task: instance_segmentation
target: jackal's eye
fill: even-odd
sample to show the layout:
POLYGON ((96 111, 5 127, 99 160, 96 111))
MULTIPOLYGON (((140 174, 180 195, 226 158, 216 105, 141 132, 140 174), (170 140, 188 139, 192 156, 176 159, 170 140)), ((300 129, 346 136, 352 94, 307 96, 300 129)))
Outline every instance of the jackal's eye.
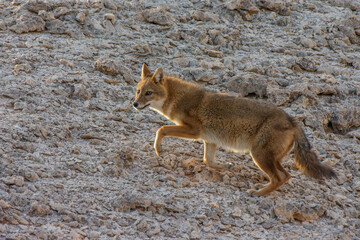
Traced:
POLYGON ((137 94, 140 94, 140 90, 137 90, 137 94))
POLYGON ((147 96, 151 95, 153 93, 150 91, 148 91, 144 94, 147 96))

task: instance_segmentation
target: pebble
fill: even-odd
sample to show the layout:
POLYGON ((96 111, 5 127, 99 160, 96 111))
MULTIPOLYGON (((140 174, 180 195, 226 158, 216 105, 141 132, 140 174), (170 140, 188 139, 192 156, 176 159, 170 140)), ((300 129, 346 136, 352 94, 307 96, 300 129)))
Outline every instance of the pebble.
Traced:
POLYGON ((83 24, 84 23, 86 18, 86 14, 83 12, 79 12, 76 16, 76 18, 75 18, 79 23, 83 24))
POLYGON ((63 34, 67 32, 67 28, 65 24, 60 20, 58 19, 53 19, 55 20, 47 21, 45 27, 46 28, 48 32, 55 34, 63 34))
POLYGON ((109 20, 112 24, 115 24, 115 15, 111 13, 106 13, 105 15, 104 13, 104 18, 105 20, 109 20))
POLYGON ((290 2, 283 0, 260 0, 258 4, 260 7, 265 8, 269 10, 274 11, 279 14, 282 15, 286 16, 290 15, 291 11, 290 4, 287 4, 290 2))
POLYGON ((0 21, 0 30, 3 30, 1 31, 6 30, 6 25, 5 21, 1 20, 0 21))
POLYGON ((103 3, 104 1, 104 6, 109 9, 113 10, 117 10, 118 7, 117 7, 116 3, 112 0, 104 0, 103 3))
POLYGON ((26 102, 16 102, 14 105, 14 110, 21 110, 25 109, 27 105, 26 102))
POLYGON ((307 48, 315 48, 316 46, 315 40, 314 42, 312 39, 306 38, 301 38, 301 40, 300 41, 303 46, 307 48))
POLYGON ((50 21, 55 19, 55 17, 54 13, 50 12, 48 12, 45 10, 40 10, 38 14, 42 19, 46 21, 50 21))
POLYGON ((50 214, 50 207, 47 205, 36 202, 35 202, 31 204, 30 209, 30 213, 31 213, 37 216, 41 216, 42 217, 50 214))
POLYGON ((5 184, 10 185, 15 185, 20 187, 24 185, 24 177, 20 176, 11 176, 7 177, 2 179, 2 180, 5 184))
POLYGON ((251 0, 230 0, 225 3, 225 6, 230 10, 241 10, 249 12, 251 14, 258 13, 259 11, 259 9, 255 6, 251 0))
POLYGON ((182 165, 185 167, 195 167, 196 165, 196 159, 194 158, 188 158, 190 159, 186 159, 182 160, 182 165))
POLYGON ((3 209, 7 209, 11 207, 11 205, 7 202, 1 199, 0 202, 0 207, 3 209))
POLYGON ((7 226, 3 224, 0 224, 0 232, 4 233, 7 232, 7 226))
POLYGON ((173 18, 167 11, 164 7, 156 7, 154 8, 148 9, 144 11, 143 12, 142 14, 143 16, 147 22, 156 24, 164 26, 173 24, 174 23, 174 19, 173 18))

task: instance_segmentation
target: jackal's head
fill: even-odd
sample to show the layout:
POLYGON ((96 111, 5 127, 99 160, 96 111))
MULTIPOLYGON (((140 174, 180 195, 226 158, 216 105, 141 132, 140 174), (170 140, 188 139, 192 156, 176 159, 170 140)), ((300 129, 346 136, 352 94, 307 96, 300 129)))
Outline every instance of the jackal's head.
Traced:
POLYGON ((166 98, 166 90, 164 86, 164 73, 162 68, 158 68, 153 75, 148 68, 146 64, 143 64, 142 70, 141 81, 137 84, 136 89, 136 97, 133 105, 135 109, 140 110, 144 109, 149 106, 157 109, 161 108, 163 103, 166 98))

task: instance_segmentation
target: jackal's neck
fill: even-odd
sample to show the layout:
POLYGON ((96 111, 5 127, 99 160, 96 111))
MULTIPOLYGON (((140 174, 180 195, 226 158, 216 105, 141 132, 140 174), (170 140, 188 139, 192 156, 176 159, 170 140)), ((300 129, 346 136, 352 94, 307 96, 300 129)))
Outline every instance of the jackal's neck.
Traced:
POLYGON ((175 115, 177 114, 181 105, 186 104, 189 100, 192 101, 191 98, 199 96, 201 92, 206 91, 202 87, 194 83, 188 82, 183 80, 179 78, 169 76, 165 76, 164 82, 165 94, 164 98, 152 104, 151 108, 175 123, 179 122, 175 115))
POLYGON ((165 95, 163 99, 155 102, 151 105, 151 108, 159 113, 164 116, 168 118, 170 117, 171 107, 174 100, 174 96, 176 95, 176 82, 178 81, 176 78, 172 77, 165 76, 165 88, 166 90, 165 95))
POLYGON ((165 100, 166 99, 162 100, 156 101, 152 103, 150 108, 151 108, 157 111, 162 114, 163 114, 163 107, 165 100))
POLYGON ((199 87, 201 87, 197 85, 183 80, 182 79, 170 76, 165 76, 164 86, 166 90, 166 95, 163 99, 153 103, 151 106, 152 109, 158 112, 169 119, 172 120, 172 110, 176 102, 178 103, 180 99, 182 99, 186 93, 192 89, 195 89, 199 87))
POLYGON ((176 98, 183 95, 186 95, 187 92, 195 90, 202 89, 202 87, 201 86, 191 82, 186 81, 176 77, 166 76, 165 77, 165 87, 167 91, 167 100, 171 101, 171 98, 176 98))

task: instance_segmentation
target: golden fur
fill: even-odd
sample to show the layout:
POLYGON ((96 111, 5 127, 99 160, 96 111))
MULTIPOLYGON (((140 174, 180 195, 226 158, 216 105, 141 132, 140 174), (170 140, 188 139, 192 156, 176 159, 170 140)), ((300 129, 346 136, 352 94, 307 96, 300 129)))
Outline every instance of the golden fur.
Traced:
POLYGON ((195 84, 173 77, 164 75, 162 68, 158 68, 153 75, 144 63, 141 80, 137 86, 137 92, 134 107, 140 110, 149 106, 176 124, 161 127, 157 132, 154 147, 157 155, 160 156, 161 142, 164 137, 174 137, 203 140, 205 148, 204 161, 207 166, 217 169, 232 169, 232 163, 216 163, 215 158, 216 147, 220 146, 238 152, 249 152, 257 166, 269 176, 270 183, 260 190, 250 189, 249 192, 257 196, 263 196, 277 189, 289 179, 290 175, 280 164, 283 158, 288 155, 294 146, 296 164, 307 175, 318 178, 327 177, 336 177, 335 172, 329 167, 320 163, 306 138, 303 131, 290 116, 281 109, 272 104, 250 99, 236 97, 221 93, 215 93, 195 84))

